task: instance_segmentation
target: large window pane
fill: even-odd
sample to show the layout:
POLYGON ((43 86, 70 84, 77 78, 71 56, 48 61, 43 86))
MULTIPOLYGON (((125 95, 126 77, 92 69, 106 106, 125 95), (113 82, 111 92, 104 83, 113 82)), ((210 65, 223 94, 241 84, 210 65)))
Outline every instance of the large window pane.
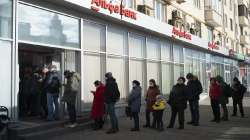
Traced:
POLYGON ((127 45, 126 33, 123 31, 117 29, 109 28, 108 27, 107 48, 107 52, 110 53, 114 54, 123 55, 125 51, 125 48, 127 45))
POLYGON ((19 39, 25 41, 29 41, 48 44, 64 46, 76 48, 80 48, 80 39, 79 35, 80 35, 79 29, 80 27, 79 20, 66 16, 44 10, 29 6, 21 4, 19 4, 19 12, 18 17, 19 23, 19 39))
POLYGON ((120 58, 110 57, 107 60, 107 70, 108 72, 112 72, 113 75, 116 80, 121 94, 121 98, 125 98, 127 95, 126 88, 125 84, 126 84, 125 76, 126 72, 125 67, 125 63, 124 59, 120 58))
POLYGON ((0 0, 0 37, 9 38, 11 38, 12 30, 12 0, 0 0))
POLYGON ((159 60, 160 58, 160 45, 159 40, 149 39, 147 39, 147 58, 150 59, 155 59, 159 60))
POLYGON ((131 81, 136 80, 138 80, 141 84, 143 91, 144 89, 144 81, 143 77, 145 73, 143 70, 143 61, 139 60, 130 60, 129 75, 129 87, 130 87, 129 89, 133 88, 131 86, 131 81))
POLYGON ((85 50, 98 51, 104 51, 105 49, 105 31, 105 27, 101 25, 96 24, 88 22, 84 22, 83 29, 83 46, 85 50))
POLYGON ((145 45, 145 37, 139 36, 134 34, 130 34, 129 39, 129 55, 132 57, 136 57, 143 58, 144 56, 144 51, 143 49, 145 45))
POLYGON ((84 91, 83 98, 85 103, 91 103, 93 99, 93 95, 90 92, 90 90, 94 90, 95 88, 93 84, 95 80, 101 80, 101 57, 98 55, 89 55, 85 54, 84 59, 84 91))
POLYGON ((5 106, 9 108, 11 105, 11 47, 12 49, 11 44, 10 42, 2 41, 0 39, 0 63, 1 65, 0 80, 5 82, 1 82, 0 86, 1 92, 0 97, 0 101, 1 105, 5 106))
MULTIPOLYGON (((155 80, 158 85, 159 85, 160 76, 159 69, 159 63, 153 62, 148 62, 147 65, 147 78, 148 80, 153 79, 155 80)), ((147 86, 149 84, 147 81, 147 86)))
POLYGON ((182 63, 183 61, 183 48, 180 46, 176 44, 174 44, 173 49, 173 53, 174 61, 177 62, 182 63))
POLYGON ((171 54, 171 44, 168 42, 162 42, 161 45, 161 59, 164 61, 170 61, 171 57, 170 58, 171 54))
POLYGON ((170 93, 171 87, 173 85, 172 82, 172 77, 171 68, 171 64, 162 64, 162 93, 165 95, 170 93))
POLYGON ((174 84, 178 83, 177 82, 177 80, 180 76, 184 76, 184 66, 182 65, 174 65, 174 84))

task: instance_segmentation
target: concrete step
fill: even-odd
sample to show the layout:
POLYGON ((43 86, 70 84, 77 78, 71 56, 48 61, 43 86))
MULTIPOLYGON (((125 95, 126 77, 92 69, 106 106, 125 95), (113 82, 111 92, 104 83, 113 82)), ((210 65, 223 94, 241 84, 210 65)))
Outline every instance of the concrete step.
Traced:
POLYGON ((43 121, 40 120, 27 122, 28 121, 22 122, 20 122, 9 125, 9 129, 8 134, 10 140, 16 140, 25 139, 30 137, 34 139, 32 140, 37 139, 33 137, 39 136, 37 138, 43 137, 41 136, 43 135, 47 136, 48 135, 54 136, 53 135, 61 134, 74 131, 78 131, 78 129, 82 129, 82 128, 86 127, 92 123, 91 119, 87 116, 86 117, 82 117, 77 119, 77 123, 80 125, 76 128, 70 129, 64 127, 64 123, 65 125, 66 121, 53 121, 49 122, 43 121))
POLYGON ((25 134, 20 135, 18 136, 18 140, 43 140, 49 138, 51 138, 57 136, 68 134, 73 132, 82 131, 86 129, 92 128, 91 127, 93 123, 90 120, 89 122, 85 122, 85 123, 78 124, 78 126, 74 128, 66 128, 62 126, 60 126, 52 128, 46 130, 33 132, 25 134))

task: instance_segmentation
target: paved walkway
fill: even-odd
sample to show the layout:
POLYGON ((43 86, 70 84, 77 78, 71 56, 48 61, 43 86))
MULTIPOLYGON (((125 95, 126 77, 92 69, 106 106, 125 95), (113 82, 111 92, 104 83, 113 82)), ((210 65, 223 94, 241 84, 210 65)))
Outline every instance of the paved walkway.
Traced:
MULTIPOLYGON (((133 122, 126 118, 122 118, 118 121, 120 121, 120 132, 113 135, 108 135, 104 133, 108 129, 108 125, 105 126, 105 130, 102 130, 95 132, 91 130, 87 130, 78 132, 63 136, 56 137, 49 140, 84 140, 82 139, 89 140, 250 140, 250 98, 247 98, 245 103, 248 107, 245 108, 246 116, 245 118, 235 117, 231 117, 229 122, 222 122, 218 124, 209 122, 212 118, 211 111, 211 107, 205 104, 209 103, 208 99, 203 98, 205 99, 200 103, 203 104, 200 109, 201 119, 200 121, 201 125, 197 127, 185 125, 185 130, 180 130, 176 129, 178 126, 177 122, 174 129, 165 129, 162 133, 151 129, 146 129, 142 128, 140 132, 130 132, 129 130, 133 122)), ((164 116, 164 120, 165 128, 169 120, 170 116, 169 107, 164 116)), ((187 108, 186 113, 186 120, 188 121, 190 118, 189 110, 187 108)), ((144 122, 144 118, 143 113, 141 117, 142 121, 141 126, 144 122)), ((230 115, 232 111, 232 107, 230 107, 230 115)))

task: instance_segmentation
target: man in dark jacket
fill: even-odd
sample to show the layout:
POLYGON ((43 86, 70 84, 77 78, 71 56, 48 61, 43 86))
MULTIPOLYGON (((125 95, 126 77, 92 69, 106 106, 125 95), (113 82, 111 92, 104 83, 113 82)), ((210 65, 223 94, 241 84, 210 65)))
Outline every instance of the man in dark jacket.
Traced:
POLYGON ((172 112, 171 117, 170 123, 168 127, 169 128, 173 128, 175 122, 176 116, 178 113, 179 123, 179 129, 184 129, 184 110, 186 109, 187 105, 187 89, 185 83, 185 79, 184 77, 180 77, 178 80, 178 83, 174 86, 173 87, 170 93, 170 94, 169 98, 168 103, 171 107, 172 112))
POLYGON ((190 109, 191 114, 191 118, 192 118, 190 122, 188 122, 188 124, 192 124, 194 126, 198 126, 199 124, 199 98, 200 100, 199 96, 202 92, 203 91, 202 86, 200 82, 197 77, 196 78, 193 74, 189 73, 188 73, 186 77, 188 80, 187 84, 188 94, 188 98, 190 109))
POLYGON ((233 84, 232 86, 233 92, 232 96, 233 100, 233 112, 232 116, 237 116, 237 105, 238 105, 240 110, 241 116, 242 117, 244 117, 244 113, 243 106, 242 102, 243 102, 244 93, 246 92, 246 88, 241 84, 237 77, 236 76, 233 80, 233 84))
POLYGON ((106 86, 104 93, 105 102, 107 106, 107 111, 110 117, 112 127, 108 132, 107 130, 107 134, 111 134, 116 133, 119 131, 118 124, 117 115, 116 117, 115 109, 115 105, 118 100, 119 100, 120 96, 120 94, 116 80, 113 77, 111 72, 109 72, 105 74, 106 82, 106 86))
POLYGON ((226 82, 225 84, 223 77, 222 77, 218 75, 216 78, 217 81, 221 88, 222 93, 220 97, 219 98, 219 105, 220 103, 223 110, 223 115, 222 120, 224 121, 228 121, 228 112, 227 105, 229 101, 228 102, 228 97, 229 97, 231 93, 230 92, 231 89, 229 85, 228 86, 226 82))
POLYGON ((50 66, 50 70, 47 76, 49 77, 45 79, 48 81, 45 81, 45 87, 47 95, 47 101, 48 111, 48 115, 47 119, 48 121, 59 120, 59 100, 58 102, 59 96, 61 85, 61 79, 57 70, 56 71, 57 67, 55 65, 51 65, 53 66, 50 66))
POLYGON ((62 100, 62 101, 66 102, 67 106, 67 110, 69 115, 70 123, 71 124, 66 125, 66 127, 73 128, 77 126, 76 119, 76 106, 75 108, 77 94, 79 90, 80 86, 80 75, 74 72, 70 72, 69 70, 66 70, 64 73, 65 78, 67 79, 67 83, 64 86, 64 94, 62 100))

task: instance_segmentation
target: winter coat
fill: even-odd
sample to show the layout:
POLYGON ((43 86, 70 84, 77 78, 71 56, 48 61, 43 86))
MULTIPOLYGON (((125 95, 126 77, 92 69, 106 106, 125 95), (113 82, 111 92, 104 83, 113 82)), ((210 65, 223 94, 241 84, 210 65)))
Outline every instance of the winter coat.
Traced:
POLYGON ((153 108, 152 107, 156 101, 156 96, 160 94, 160 90, 159 90, 158 86, 154 87, 149 87, 146 94, 146 100, 145 98, 146 102, 146 109, 150 111, 153 111, 153 108))
POLYGON ((57 71, 52 71, 48 73, 47 76, 49 77, 46 78, 45 85, 46 93, 58 94, 59 94, 60 90, 61 82, 61 80, 62 82, 61 77, 57 71), (54 78, 58 79, 59 83, 58 87, 56 91, 54 91, 54 93, 51 92, 50 86, 54 78))
POLYGON ((135 86, 137 87, 133 87, 133 89, 132 89, 130 94, 128 98, 128 105, 131 109, 131 112, 136 113, 140 112, 141 104, 141 100, 142 88, 139 86, 135 86))
POLYGON ((117 102, 116 96, 119 94, 120 96, 120 94, 116 80, 117 79, 111 78, 110 78, 106 80, 105 90, 104 95, 105 99, 105 103, 107 103, 108 104, 117 102))
MULTIPOLYGON (((228 93, 225 92, 227 92, 231 89, 227 90, 229 89, 225 89, 228 88, 226 83, 222 81, 221 83, 220 81, 221 93, 222 91, 220 98, 221 99, 219 99, 221 104, 228 104, 229 100, 228 99, 228 93)), ((228 87, 230 88, 230 86, 228 87)))
POLYGON ((163 110, 166 108, 166 102, 163 98, 163 100, 158 101, 157 100, 153 106, 153 109, 154 111, 163 110))
POLYGON ((233 84, 232 88, 233 90, 232 94, 232 98, 236 100, 242 100, 244 96, 245 91, 246 93, 246 88, 239 82, 235 83, 237 84, 233 84))
POLYGON ((212 100, 219 100, 222 94, 222 91, 220 85, 219 85, 216 83, 210 85, 209 95, 212 100))
POLYGON ((94 94, 93 92, 94 96, 94 101, 93 99, 92 109, 91 116, 93 119, 97 119, 102 118, 105 112, 104 96, 105 87, 102 83, 96 90, 94 94))
POLYGON ((191 80, 187 82, 188 96, 187 95, 188 99, 189 100, 193 101, 194 100, 198 100, 200 99, 199 96, 202 92, 203 90, 202 86, 199 80, 191 80))
POLYGON ((172 90, 171 90, 168 102, 171 107, 173 108, 182 109, 186 109, 187 105, 187 100, 188 90, 185 84, 175 84, 177 85, 173 86, 172 90))
POLYGON ((73 76, 68 79, 67 78, 67 82, 64 89, 64 94, 62 100, 66 102, 71 104, 75 104, 76 100, 76 97, 78 92, 80 88, 80 78, 79 74, 75 73, 74 72, 73 76))

